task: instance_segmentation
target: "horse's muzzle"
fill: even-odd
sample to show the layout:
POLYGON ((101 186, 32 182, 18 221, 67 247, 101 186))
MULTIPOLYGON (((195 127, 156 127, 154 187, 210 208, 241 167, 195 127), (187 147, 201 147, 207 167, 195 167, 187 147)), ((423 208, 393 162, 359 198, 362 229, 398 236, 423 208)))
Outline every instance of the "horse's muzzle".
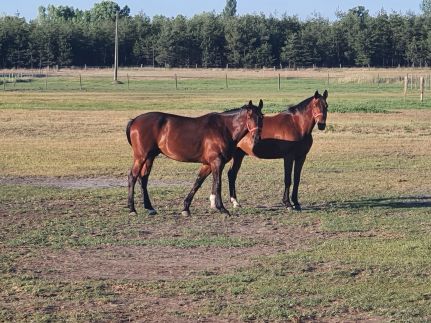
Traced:
POLYGON ((318 123, 317 126, 318 124, 318 129, 321 130, 325 130, 326 127, 326 123, 318 123))

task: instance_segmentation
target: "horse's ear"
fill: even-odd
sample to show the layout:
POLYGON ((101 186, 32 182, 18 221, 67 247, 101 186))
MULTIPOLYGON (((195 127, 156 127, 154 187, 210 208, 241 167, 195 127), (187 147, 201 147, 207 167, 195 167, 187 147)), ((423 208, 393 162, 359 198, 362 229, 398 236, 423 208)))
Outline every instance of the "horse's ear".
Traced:
POLYGON ((326 100, 328 96, 328 92, 326 89, 323 94, 324 99, 326 100))
POLYGON ((318 90, 317 89, 314 95, 314 97, 316 100, 319 96, 318 90))
POLYGON ((260 99, 258 108, 260 109, 258 110, 262 110, 263 106, 263 101, 264 100, 260 99))
POLYGON ((253 105, 252 100, 250 100, 248 104, 249 105, 253 105))

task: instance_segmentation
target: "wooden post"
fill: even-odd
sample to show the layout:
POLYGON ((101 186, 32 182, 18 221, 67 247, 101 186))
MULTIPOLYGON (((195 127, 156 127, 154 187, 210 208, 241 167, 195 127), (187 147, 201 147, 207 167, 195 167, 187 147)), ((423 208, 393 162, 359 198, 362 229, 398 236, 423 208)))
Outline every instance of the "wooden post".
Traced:
POLYGON ((175 74, 175 85, 176 91, 178 88, 178 83, 177 78, 177 74, 175 74))
POLYGON ((420 78, 420 100, 422 104, 424 97, 424 78, 422 75, 420 78))
POLYGON ((79 74, 80 88, 81 92, 82 90, 82 79, 81 74, 79 74))
POLYGON ((118 20, 119 14, 117 10, 116 14, 115 27, 115 36, 114 55, 114 77, 113 82, 116 83, 118 82, 118 20))
POLYGON ((225 79, 225 86, 227 90, 228 88, 228 76, 226 72, 225 79))
POLYGON ((406 99, 408 84, 408 76, 405 76, 404 79, 404 102, 406 99))
POLYGON ((330 76, 328 71, 327 80, 327 84, 329 87, 330 80, 330 76))
POLYGON ((4 73, 3 76, 3 90, 6 91, 6 81, 4 73))
POLYGON ((378 73, 377 78, 378 89, 379 87, 380 89, 380 78, 378 73))
POLYGON ((129 82, 130 84, 129 79, 129 75, 127 72, 127 86, 129 91, 130 87, 129 89, 129 82))
POLYGON ((46 71, 45 80, 45 90, 47 90, 48 84, 48 71, 46 71))
POLYGON ((413 90, 413 75, 410 75, 410 81, 409 79, 410 83, 410 90, 413 90))
POLYGON ((280 92, 281 88, 281 76, 279 72, 278 77, 278 89, 280 92))

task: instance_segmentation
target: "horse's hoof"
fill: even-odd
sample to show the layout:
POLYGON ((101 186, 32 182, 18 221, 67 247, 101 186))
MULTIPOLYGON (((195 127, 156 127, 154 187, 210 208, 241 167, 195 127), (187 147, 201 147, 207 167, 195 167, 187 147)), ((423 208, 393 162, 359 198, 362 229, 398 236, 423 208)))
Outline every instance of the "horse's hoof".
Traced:
POLYGON ((148 214, 149 216, 153 216, 157 214, 157 211, 153 209, 149 210, 148 209, 148 214))
POLYGON ((292 212, 294 211, 292 210, 294 210, 292 206, 287 206, 286 209, 289 213, 292 212))
POLYGON ((302 209, 300 205, 299 204, 295 204, 297 205, 294 205, 294 210, 300 212, 302 212, 302 209))
POLYGON ((182 216, 187 217, 191 216, 190 211, 186 210, 183 210, 181 213, 182 216))
POLYGON ((238 201, 234 198, 231 198, 231 203, 232 203, 234 208, 240 208, 242 207, 238 201))
POLYGON ((137 216, 137 212, 135 211, 130 211, 129 214, 129 216, 137 216))
POLYGON ((230 212, 226 209, 225 208, 222 208, 218 210, 223 214, 228 217, 232 217, 231 216, 230 212))

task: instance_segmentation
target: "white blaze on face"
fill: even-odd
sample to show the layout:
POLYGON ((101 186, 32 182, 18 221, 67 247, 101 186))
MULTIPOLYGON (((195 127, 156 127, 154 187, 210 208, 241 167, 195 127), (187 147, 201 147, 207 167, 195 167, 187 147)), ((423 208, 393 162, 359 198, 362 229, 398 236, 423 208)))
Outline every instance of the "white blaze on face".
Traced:
POLYGON ((210 200, 210 204, 211 208, 216 208, 215 199, 216 201, 216 195, 212 194, 211 194, 209 198, 210 200))

